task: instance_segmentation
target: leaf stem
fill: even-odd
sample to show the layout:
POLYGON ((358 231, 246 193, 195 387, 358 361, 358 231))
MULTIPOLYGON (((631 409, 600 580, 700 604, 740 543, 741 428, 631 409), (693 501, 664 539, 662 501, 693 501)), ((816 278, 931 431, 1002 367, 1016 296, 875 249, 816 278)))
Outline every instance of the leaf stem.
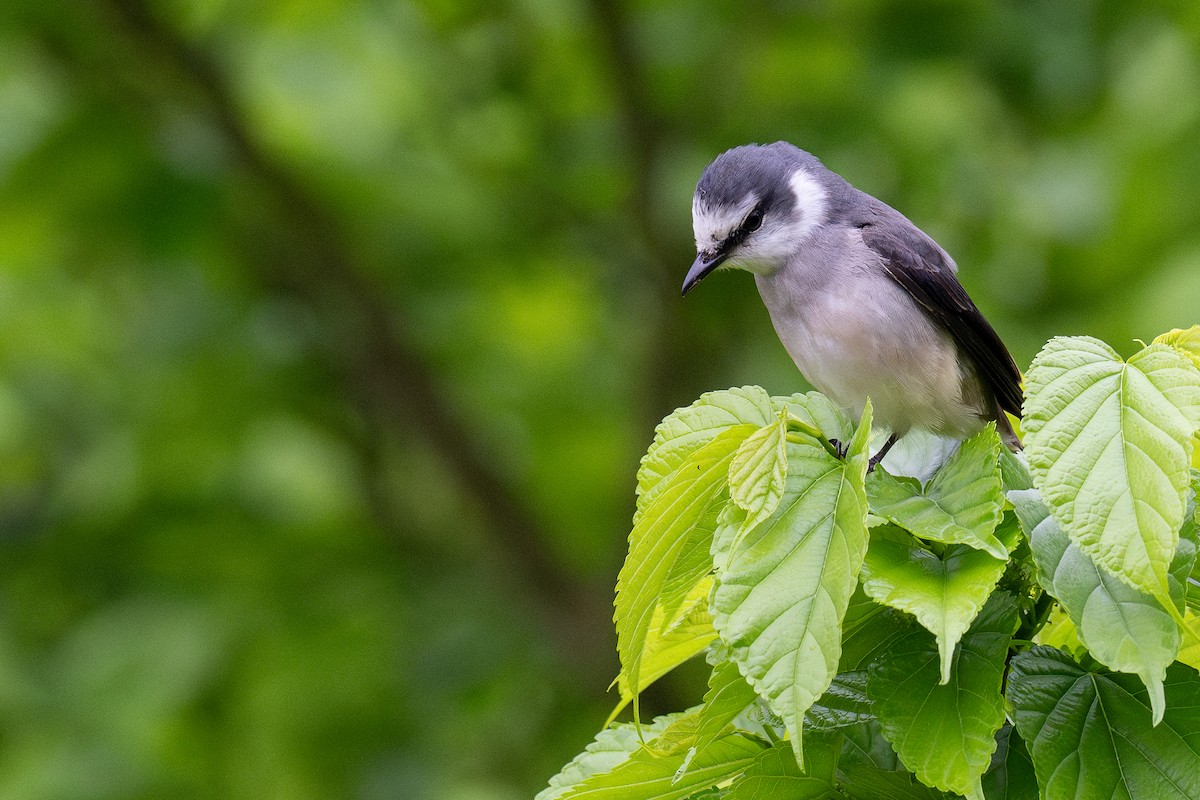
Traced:
MULTIPOLYGON (((793 428, 815 439, 832 455, 841 461, 844 457, 819 428, 795 416, 789 416, 788 423, 789 432, 793 428)), ((802 440, 788 436, 787 441, 794 443, 802 443, 802 440)))
POLYGON ((1056 599, 1047 592, 1042 592, 1029 615, 1025 619, 1013 638, 1014 642, 1032 641, 1033 637, 1045 625, 1056 599))

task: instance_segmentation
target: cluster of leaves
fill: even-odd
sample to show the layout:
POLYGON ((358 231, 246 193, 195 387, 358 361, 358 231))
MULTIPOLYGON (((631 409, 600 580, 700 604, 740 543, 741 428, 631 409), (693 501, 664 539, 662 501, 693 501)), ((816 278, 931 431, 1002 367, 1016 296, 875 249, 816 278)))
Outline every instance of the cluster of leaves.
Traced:
POLYGON ((875 797, 936 798, 1200 798, 1200 567, 1197 563, 1199 473, 1191 467, 1200 426, 1200 328, 1165 333, 1128 360, 1094 338, 1056 338, 1046 345, 1028 370, 1023 424, 1025 457, 1007 452, 992 425, 964 443, 924 481, 867 468, 872 434, 869 402, 857 426, 820 393, 773 398, 757 386, 713 392, 664 419, 638 473, 638 507, 616 598, 621 708, 632 703, 634 721, 608 727, 540 793, 538 800, 626 800, 875 797), (637 696, 648 684, 703 651, 713 669, 700 706, 641 724, 637 696))

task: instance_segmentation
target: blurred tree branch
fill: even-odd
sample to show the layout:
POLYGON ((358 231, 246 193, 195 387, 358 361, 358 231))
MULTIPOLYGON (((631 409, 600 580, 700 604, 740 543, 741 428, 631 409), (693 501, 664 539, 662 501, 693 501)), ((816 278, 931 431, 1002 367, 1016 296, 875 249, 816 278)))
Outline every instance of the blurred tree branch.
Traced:
POLYGON ((675 240, 664 236, 655 222, 655 181, 660 167, 664 125, 656 116, 647 93, 644 59, 632 34, 632 27, 622 0, 589 0, 592 15, 605 50, 611 71, 617 113, 622 130, 632 186, 628 204, 629 229, 635 231, 639 247, 647 256, 655 313, 655 327, 650 337, 652 345, 643 374, 645 406, 643 426, 650 429, 679 402, 675 386, 683 339, 679 288, 680 274, 677 252, 662 243, 675 240))
MULTIPOLYGON (((290 291, 317 310, 328 338, 324 354, 374 428, 415 436, 427 442, 457 479, 463 492, 486 517, 492 545, 502 562, 497 572, 513 575, 531 591, 565 643, 563 650, 603 671, 606 665, 608 596, 570 573, 550 555, 542 522, 514 488, 493 468, 477 443, 483 436, 464 422, 421 353, 410 345, 402 318, 385 301, 386 294, 361 270, 335 216, 288 168, 261 145, 241 115, 236 100, 215 64, 138 0, 101 0, 100 7, 140 57, 132 71, 151 63, 195 95, 224 138, 237 163, 269 206, 286 259, 245 259, 260 280, 270 288, 290 291)), ((176 97, 163 97, 158 74, 147 90, 145 78, 125 75, 117 80, 134 81, 152 102, 178 101, 176 97)), ((79 61, 69 42, 50 42, 57 54, 79 61)), ((379 521, 399 537, 403 532, 393 519, 379 521)), ((77 64, 85 72, 92 64, 77 64)))

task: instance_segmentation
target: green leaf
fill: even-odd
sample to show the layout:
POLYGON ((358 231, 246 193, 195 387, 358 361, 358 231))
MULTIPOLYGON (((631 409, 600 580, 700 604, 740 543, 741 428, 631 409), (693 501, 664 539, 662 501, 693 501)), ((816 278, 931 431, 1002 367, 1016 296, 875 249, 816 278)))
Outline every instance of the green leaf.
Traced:
POLYGON ((779 411, 786 409, 789 414, 817 428, 829 439, 836 439, 843 443, 847 442, 852 438, 855 428, 849 417, 825 395, 815 391, 795 394, 789 397, 771 397, 772 407, 779 411))
POLYGON ((960 643, 953 662, 950 681, 941 685, 938 652, 932 636, 924 629, 915 629, 869 669, 868 691, 887 738, 891 741, 904 764, 925 784, 975 798, 982 798, 981 777, 989 766, 996 743, 994 736, 1004 722, 1004 705, 1001 691, 1007 648, 1018 621, 1015 599, 1009 593, 995 592, 960 643))
MULTIPOLYGON (((931 552, 902 530, 890 526, 872 529, 869 548, 860 575, 863 587, 867 594, 880 603, 911 614, 935 636, 940 654, 942 684, 950 679, 952 657, 957 643, 985 603, 1008 564, 986 552, 964 545, 948 545, 940 556, 931 552)), ((998 539, 1007 550, 1016 544, 1018 533, 1014 524, 1001 529, 998 539)))
POLYGON ((1158 601, 1130 586, 1099 567, 1065 534, 1035 489, 1008 493, 1030 543, 1039 583, 1058 600, 1074 625, 1076 634, 1094 658, 1111 669, 1138 675, 1149 691, 1156 721, 1162 717, 1164 700, 1162 684, 1167 667, 1176 657, 1180 644, 1178 625, 1158 601))
POLYGON ((731 505, 713 543, 718 583, 712 602, 714 624, 746 679, 784 721, 801 764, 801 734, 803 714, 826 689, 837 671, 841 640, 841 622, 851 598, 867 543, 864 479, 867 464, 871 414, 869 404, 844 460, 832 456, 823 446, 803 435, 787 445, 789 465, 784 495, 775 512, 761 524, 739 538, 740 519, 745 513, 731 505))
POLYGON ((677 561, 686 556, 684 548, 696 523, 726 501, 729 462, 740 443, 756 429, 752 425, 739 425, 729 428, 692 454, 656 489, 654 500, 641 515, 630 536, 629 553, 618 577, 615 620, 623 677, 628 690, 634 697, 635 720, 638 714, 637 696, 643 686, 641 673, 646 641, 666 583, 677 561))
POLYGON ((693 758, 687 773, 676 779, 690 748, 695 742, 695 731, 698 720, 694 712, 678 718, 648 746, 637 750, 626 760, 606 773, 592 775, 568 790, 559 800, 682 800, 711 787, 728 781, 744 771, 765 748, 760 740, 737 733, 721 736, 693 758))
POLYGON ((871 718, 851 727, 840 729, 844 740, 839 767, 839 777, 843 792, 856 800, 939 800, 948 796, 943 793, 920 783, 903 766, 891 745, 884 736, 878 720, 871 718))
POLYGON ((1166 345, 1176 348, 1184 354, 1200 369, 1200 325, 1194 325, 1187 329, 1174 329, 1155 338, 1152 343, 1166 345))
POLYGON ((808 749, 807 769, 801 771, 792 748, 784 741, 761 753, 730 789, 727 800, 766 800, 770 798, 786 798, 790 800, 840 800, 843 796, 836 790, 836 774, 839 737, 813 737, 808 749))
POLYGON ((996 734, 997 748, 993 755, 991 765, 982 778, 983 793, 986 800, 1038 800, 1039 791, 1032 761, 1024 742, 1011 724, 1007 723, 996 734))
POLYGON ((1176 660, 1196 670, 1200 670, 1200 616, 1190 608, 1184 610, 1184 623, 1196 636, 1190 637, 1181 649, 1176 660))
MULTIPOLYGON (((716 637, 708 607, 708 598, 712 584, 712 577, 707 577, 695 585, 683 604, 679 618, 669 625, 663 625, 664 606, 656 608, 648 629, 643 649, 640 676, 640 684, 643 689, 681 664, 703 652, 716 637)), ((621 700, 610 716, 611 721, 633 698, 634 694, 624 673, 617 678, 621 700)))
POLYGON ((1001 449, 998 461, 1001 471, 1003 486, 1005 490, 1033 488, 1033 482, 1024 458, 1022 454, 1014 453, 1006 447, 1001 449))
POLYGON ((916 479, 895 477, 878 468, 867 480, 867 491, 872 512, 922 539, 950 544, 964 544, 986 551, 999 560, 1008 560, 1008 549, 993 534, 1003 515, 1003 493, 998 459, 1002 445, 993 425, 989 424, 982 432, 964 442, 957 452, 942 466, 924 489, 916 479))
POLYGON ((1150 726, 1149 698, 1136 679, 1121 674, 1085 670, 1064 653, 1049 647, 1037 646, 1014 657, 1009 674, 1007 694, 1020 735, 1028 745, 1044 797, 1070 797, 1085 800, 1124 798, 1131 800, 1188 800, 1200 797, 1200 677, 1190 669, 1176 664, 1168 670, 1165 683, 1166 713, 1160 725, 1150 726))
POLYGON ((738 449, 730 465, 729 476, 730 496, 735 505, 747 512, 742 531, 752 528, 770 516, 778 505, 783 493, 787 467, 786 435, 787 431, 787 412, 783 410, 777 421, 761 428, 747 438, 738 449))
POLYGON ((894 641, 907 634, 907 623, 904 615, 874 602, 862 591, 861 584, 852 597, 851 602, 843 621, 842 653, 839 665, 839 673, 865 669, 890 648, 894 641))
POLYGON ((664 629, 676 623, 680 616, 688 612, 685 604, 694 598, 697 585, 711 575, 713 566, 711 554, 712 540, 720 515, 726 503, 716 502, 709 504, 689 532, 663 584, 654 625, 664 629))
POLYGON ((1061 604, 1056 602, 1044 625, 1037 632, 1034 638, 1035 643, 1054 647, 1065 651, 1078 660, 1088 655, 1088 651, 1078 637, 1078 630, 1068 613, 1061 604))
POLYGON ((710 676, 703 705, 700 711, 695 743, 690 749, 676 778, 680 780, 696 755, 702 752, 726 732, 727 728, 758 696, 742 676, 736 663, 732 661, 723 661, 715 666, 710 676))
POLYGON ((749 424, 757 428, 770 424, 777 414, 767 393, 757 385, 705 393, 691 405, 672 412, 656 427, 654 439, 640 465, 637 477, 637 485, 639 514, 652 498, 647 497, 663 479, 675 472, 691 454, 710 442, 720 434, 735 426, 749 424))
MULTIPOLYGON (((550 779, 549 786, 536 796, 534 800, 559 800, 574 787, 593 775, 608 773, 625 761, 643 745, 636 726, 631 723, 622 723, 601 731, 591 743, 556 775, 550 779)), ((641 727, 641 735, 651 741, 671 724, 680 718, 683 714, 674 714, 661 717, 641 727)))
POLYGON ((1070 537, 1097 564, 1165 604, 1168 596, 1167 574, 1183 519, 1193 435, 1200 418, 1200 372, 1177 349, 1164 345, 1150 345, 1125 362, 1105 343, 1084 336, 1052 339, 1039 354, 1028 372, 1024 426, 1026 450, 1034 479, 1052 513, 1070 537))
POLYGON ((805 727, 810 730, 835 730, 869 721, 875 718, 867 692, 867 672, 863 669, 836 675, 825 693, 809 708, 805 718, 805 727))

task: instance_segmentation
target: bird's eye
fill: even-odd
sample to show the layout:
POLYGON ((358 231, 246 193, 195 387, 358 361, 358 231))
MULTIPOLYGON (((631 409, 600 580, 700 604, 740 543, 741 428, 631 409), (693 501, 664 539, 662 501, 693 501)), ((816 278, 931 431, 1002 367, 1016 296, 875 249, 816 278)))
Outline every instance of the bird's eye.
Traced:
POLYGON ((747 234, 760 228, 763 221, 763 210, 755 208, 747 217, 743 225, 743 229, 747 234))

